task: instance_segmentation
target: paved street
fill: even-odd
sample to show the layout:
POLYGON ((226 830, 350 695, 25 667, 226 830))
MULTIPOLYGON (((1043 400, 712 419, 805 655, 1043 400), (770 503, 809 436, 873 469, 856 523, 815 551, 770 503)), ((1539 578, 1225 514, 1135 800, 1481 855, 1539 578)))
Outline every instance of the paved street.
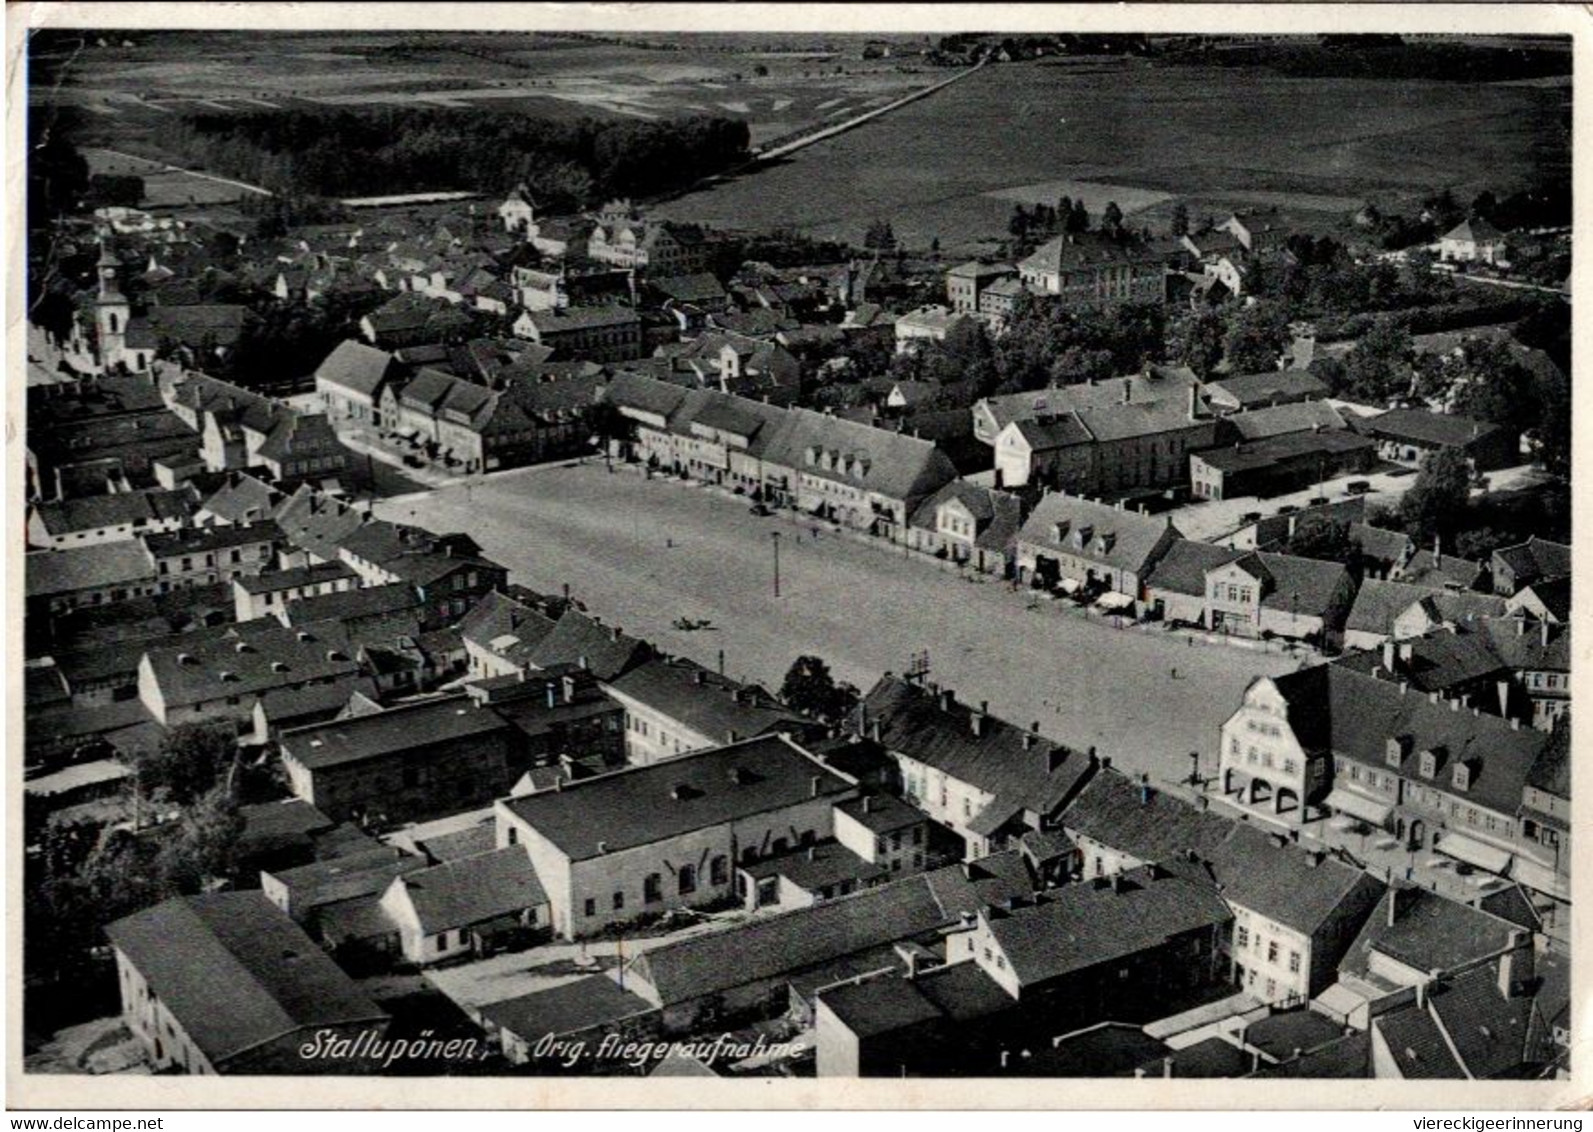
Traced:
POLYGON ((815 542, 809 524, 750 515, 746 502, 674 480, 646 480, 629 469, 610 473, 597 463, 519 469, 469 484, 377 502, 379 516, 437 530, 467 530, 523 584, 555 593, 564 585, 594 613, 667 649, 713 666, 722 648, 728 674, 776 686, 799 653, 822 654, 839 677, 866 689, 884 670, 904 671, 913 653, 928 649, 934 679, 950 686, 966 701, 989 699, 992 711, 1022 725, 1038 719, 1043 733, 1078 748, 1096 747, 1124 769, 1170 779, 1188 774, 1190 750, 1214 751, 1219 724, 1231 713, 1250 678, 1296 668, 1292 656, 1198 643, 1160 630, 1120 629, 1096 613, 1087 618, 1064 603, 1037 603, 997 582, 970 580, 880 543, 858 541, 824 528, 815 542), (687 633, 671 626, 679 616, 709 620, 716 629, 687 633), (773 599, 773 532, 779 532, 781 598, 773 599))

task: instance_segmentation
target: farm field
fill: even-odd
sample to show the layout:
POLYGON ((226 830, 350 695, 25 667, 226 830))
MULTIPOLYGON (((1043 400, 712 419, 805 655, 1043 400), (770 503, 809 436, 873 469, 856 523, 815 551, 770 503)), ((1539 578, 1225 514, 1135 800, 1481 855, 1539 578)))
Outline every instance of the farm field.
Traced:
POLYGON ((947 90, 760 171, 705 187, 664 206, 665 215, 729 227, 790 226, 821 236, 859 240, 872 219, 887 218, 908 247, 922 247, 938 236, 947 251, 974 252, 1004 236, 1013 201, 1036 197, 1041 186, 1083 183, 1088 208, 1115 198, 1137 224, 1163 226, 1176 196, 1190 202, 1193 213, 1257 204, 1332 227, 1370 194, 1386 209, 1447 185, 1463 200, 1487 186, 1500 191, 1499 170, 1530 170, 1569 103, 1567 90, 1510 84, 1396 83, 1365 79, 1298 79, 1257 68, 1158 66, 1139 59, 1110 64, 1041 63, 994 66, 947 90))
POLYGON ((433 491, 376 501, 377 516, 441 531, 467 529, 489 555, 510 568, 512 581, 553 593, 568 582, 574 596, 609 623, 712 667, 723 649, 727 673, 775 687, 801 653, 824 655, 838 677, 866 688, 886 670, 903 671, 913 653, 928 648, 935 677, 970 702, 988 698, 992 711, 1080 749, 1095 746, 1127 770, 1169 780, 1190 772, 1189 751, 1201 750, 1213 764, 1218 732, 1252 677, 1292 670, 1300 662, 1283 654, 1201 644, 1158 630, 1122 629, 1100 616, 1082 617, 991 580, 974 582, 879 542, 864 543, 824 528, 815 542, 804 522, 751 516, 745 500, 665 479, 644 480, 631 469, 608 474, 600 463, 524 468, 433 491), (771 598, 772 532, 780 532, 781 598, 771 598), (679 617, 709 620, 715 631, 685 633, 672 624, 679 617))
POLYGON ((777 50, 778 42, 751 37, 664 43, 656 48, 543 37, 533 34, 449 37, 326 33, 284 37, 282 53, 261 53, 256 43, 232 33, 192 33, 187 44, 109 45, 88 50, 70 64, 60 99, 89 109, 104 130, 135 130, 158 144, 158 118, 171 113, 256 111, 292 103, 340 106, 416 104, 460 108, 477 107, 555 117, 614 115, 654 120, 700 112, 746 119, 755 145, 816 123, 847 118, 942 77, 943 72, 893 59, 861 60, 861 39, 836 50, 777 50))

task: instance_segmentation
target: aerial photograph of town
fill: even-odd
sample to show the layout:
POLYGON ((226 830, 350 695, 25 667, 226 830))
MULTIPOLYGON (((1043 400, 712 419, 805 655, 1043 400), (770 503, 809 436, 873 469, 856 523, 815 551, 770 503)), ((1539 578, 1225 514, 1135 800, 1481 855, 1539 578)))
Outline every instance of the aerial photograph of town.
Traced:
POLYGON ((1571 1080, 1571 35, 1037 32, 202 30, 53 27, 26 38, 25 366, 18 366, 17 588, 19 1057, 26 1076, 208 1076, 853 1078, 1571 1080))

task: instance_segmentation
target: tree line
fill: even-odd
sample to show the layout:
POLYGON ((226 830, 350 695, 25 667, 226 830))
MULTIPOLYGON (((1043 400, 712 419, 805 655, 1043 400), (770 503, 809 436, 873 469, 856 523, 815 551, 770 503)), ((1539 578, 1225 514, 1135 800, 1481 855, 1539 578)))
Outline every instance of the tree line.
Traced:
POLYGON ((523 181, 541 206, 559 211, 581 208, 614 196, 644 197, 676 190, 747 160, 750 137, 746 123, 729 117, 701 115, 666 121, 557 120, 491 110, 404 106, 302 107, 239 113, 197 112, 181 116, 162 132, 162 146, 190 163, 275 190, 334 197, 459 189, 498 195, 523 181))

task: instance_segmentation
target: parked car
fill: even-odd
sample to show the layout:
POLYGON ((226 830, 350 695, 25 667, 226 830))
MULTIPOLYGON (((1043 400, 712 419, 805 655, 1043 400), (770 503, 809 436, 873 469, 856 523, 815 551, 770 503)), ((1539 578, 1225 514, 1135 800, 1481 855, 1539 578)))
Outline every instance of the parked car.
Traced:
POLYGON ((1372 492, 1372 487, 1369 481, 1363 480, 1356 480, 1348 483, 1345 490, 1348 494, 1355 495, 1363 495, 1372 492))

